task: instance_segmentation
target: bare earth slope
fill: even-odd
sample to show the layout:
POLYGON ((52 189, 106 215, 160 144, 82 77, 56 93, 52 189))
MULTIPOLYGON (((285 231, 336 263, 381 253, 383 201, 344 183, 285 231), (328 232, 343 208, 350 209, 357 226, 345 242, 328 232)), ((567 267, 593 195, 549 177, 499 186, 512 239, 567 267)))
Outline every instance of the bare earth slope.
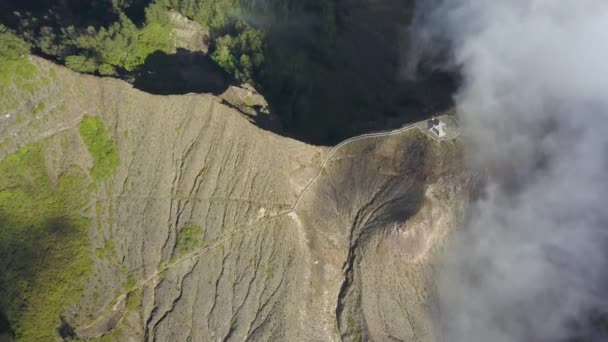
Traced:
POLYGON ((359 139, 332 150, 310 146, 257 128, 241 113, 222 104, 222 99, 209 95, 157 96, 144 93, 121 81, 79 75, 36 58, 33 64, 52 81, 26 96, 29 100, 0 121, 0 160, 29 143, 44 142, 49 178, 57 177, 68 163, 90 169, 94 163, 77 129, 84 116, 100 117, 116 145, 120 163, 110 178, 98 180, 89 204, 82 213, 92 221, 89 231, 94 270, 79 304, 65 310, 66 319, 80 338, 106 337, 117 341, 145 341, 286 340, 299 341, 376 340, 433 341, 429 317, 432 310, 432 256, 442 241, 461 216, 463 208, 457 205, 467 195, 458 139, 437 141, 416 126, 391 135, 359 139))

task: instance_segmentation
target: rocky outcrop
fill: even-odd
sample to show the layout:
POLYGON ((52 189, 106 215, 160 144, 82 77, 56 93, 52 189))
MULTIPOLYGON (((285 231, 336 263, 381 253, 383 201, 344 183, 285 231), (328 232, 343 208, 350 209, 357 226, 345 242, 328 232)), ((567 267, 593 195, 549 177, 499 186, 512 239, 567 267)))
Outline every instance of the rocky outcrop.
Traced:
MULTIPOLYGON (((0 148, 0 159, 30 143, 42 141, 56 154, 53 158, 90 168, 93 162, 75 127, 85 115, 101 117, 115 144, 121 161, 112 177, 97 183, 89 207, 82 210, 91 220, 89 236, 96 265, 79 305, 66 309, 65 317, 80 338, 104 336, 117 341, 291 340, 296 341, 380 340, 433 341, 429 317, 433 304, 432 260, 437 248, 462 215, 461 199, 466 197, 466 179, 462 171, 459 140, 437 141, 416 126, 391 135, 357 139, 333 149, 310 146, 257 128, 236 106, 223 104, 224 99, 210 95, 157 96, 142 92, 121 81, 80 75, 35 58, 34 64, 51 79, 0 124, 0 135, 6 138, 0 148)), ((49 174, 62 168, 50 161, 49 174)))
POLYGON ((207 54, 209 50, 210 40, 210 33, 195 21, 191 20, 175 11, 169 11, 169 17, 173 26, 172 33, 175 43, 175 47, 194 52, 200 52, 204 54, 207 54))

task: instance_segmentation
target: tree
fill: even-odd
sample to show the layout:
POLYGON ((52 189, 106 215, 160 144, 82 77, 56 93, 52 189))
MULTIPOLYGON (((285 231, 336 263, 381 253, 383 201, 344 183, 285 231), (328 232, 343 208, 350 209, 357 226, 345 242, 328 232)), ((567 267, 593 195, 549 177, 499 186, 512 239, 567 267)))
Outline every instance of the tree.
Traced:
POLYGON ((212 54, 212 59, 239 82, 255 84, 256 75, 261 71, 264 60, 264 36, 262 31, 252 28, 243 23, 235 26, 239 29, 243 30, 235 36, 228 34, 217 39, 215 43, 215 50, 212 54))
POLYGON ((79 32, 72 26, 64 30, 64 41, 72 47, 71 50, 78 52, 66 58, 66 65, 76 71, 91 73, 98 72, 103 75, 115 75, 118 68, 128 71, 133 71, 145 62, 146 57, 158 50, 168 52, 173 48, 170 33, 171 29, 170 22, 166 13, 160 13, 164 9, 156 5, 147 13, 148 17, 146 24, 142 28, 138 28, 125 14, 120 14, 119 20, 107 27, 95 28, 91 26, 85 30, 79 32))
POLYGON ((158 24, 162 26, 170 26, 171 24, 170 19, 167 12, 168 8, 164 3, 159 1, 160 2, 155 2, 146 7, 145 11, 146 23, 149 24, 154 23, 158 24))
POLYGON ((51 55, 59 55, 61 52, 61 45, 57 44, 57 36, 52 28, 48 26, 43 26, 39 32, 39 36, 37 46, 45 53, 51 55))
POLYGON ((101 65, 98 70, 101 75, 106 76, 111 76, 116 74, 116 69, 112 66, 106 63, 105 63, 101 65))
POLYGON ((231 51, 233 47, 233 38, 228 35, 218 38, 216 44, 216 48, 212 55, 212 59, 221 67, 230 74, 234 75, 236 71, 236 62, 234 57, 231 51))
POLYGON ((97 63, 94 59, 79 55, 74 55, 66 57, 66 66, 71 69, 79 72, 88 73, 92 73, 96 71, 98 67, 97 63))

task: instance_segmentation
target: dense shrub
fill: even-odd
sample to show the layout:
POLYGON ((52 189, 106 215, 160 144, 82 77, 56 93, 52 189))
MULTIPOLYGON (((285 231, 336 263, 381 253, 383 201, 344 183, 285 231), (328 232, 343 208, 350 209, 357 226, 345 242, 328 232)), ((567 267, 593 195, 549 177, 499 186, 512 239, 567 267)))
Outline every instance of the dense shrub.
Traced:
POLYGON ((102 120, 98 117, 86 116, 78 126, 80 134, 90 153, 93 159, 93 167, 90 172, 94 179, 99 180, 107 179, 113 175, 119 163, 119 158, 115 144, 106 130, 102 120))

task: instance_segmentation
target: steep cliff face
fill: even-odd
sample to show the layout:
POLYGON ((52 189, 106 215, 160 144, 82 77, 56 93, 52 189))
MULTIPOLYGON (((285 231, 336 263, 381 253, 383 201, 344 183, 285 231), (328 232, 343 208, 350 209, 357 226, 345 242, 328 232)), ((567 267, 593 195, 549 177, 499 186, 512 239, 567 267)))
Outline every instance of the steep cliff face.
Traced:
MULTIPOLYGON (((432 307, 432 260, 438 246, 462 215, 461 204, 467 193, 458 139, 438 141, 417 125, 392 135, 361 138, 331 149, 311 146, 257 128, 238 110, 243 104, 227 106, 221 96, 204 95, 158 96, 142 92, 121 81, 79 75, 39 59, 32 60, 44 82, 35 90, 20 94, 24 100, 0 121, 0 158, 3 163, 25 146, 39 146, 44 162, 35 167, 54 185, 70 173, 81 174, 85 185, 78 192, 87 199, 74 204, 86 230, 86 251, 72 256, 91 261, 74 301, 58 305, 57 314, 48 318, 51 329, 45 336, 92 338, 102 337, 117 341, 300 340, 384 340, 433 341, 429 318, 432 307)), ((24 303, 43 311, 50 304, 24 303)), ((233 89, 229 99, 236 102, 233 89)), ((0 211, 10 218, 12 212, 0 211)))
MULTIPOLYGON (((285 6, 285 14, 279 14, 267 24, 263 19, 268 34, 264 74, 260 81, 271 106, 282 119, 286 131, 301 140, 315 144, 332 145, 352 136, 371 131, 399 128, 404 122, 413 122, 427 118, 437 112, 446 110, 452 106, 452 98, 457 82, 457 76, 443 71, 439 64, 426 60, 418 64, 418 56, 410 52, 413 33, 410 28, 418 1, 408 0, 334 0, 314 3, 293 1, 285 6)), ((415 52, 422 50, 417 46, 415 52)))

